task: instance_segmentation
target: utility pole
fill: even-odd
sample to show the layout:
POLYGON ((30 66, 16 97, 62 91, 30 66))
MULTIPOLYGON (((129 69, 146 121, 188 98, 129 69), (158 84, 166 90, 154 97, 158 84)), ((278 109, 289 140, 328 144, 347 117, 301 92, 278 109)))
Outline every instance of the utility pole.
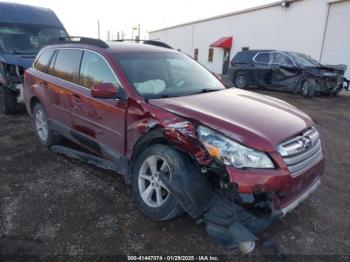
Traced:
POLYGON ((138 23, 138 40, 140 40, 140 23, 138 23))
POLYGON ((98 19, 97 23, 98 27, 98 39, 100 39, 100 23, 98 19))

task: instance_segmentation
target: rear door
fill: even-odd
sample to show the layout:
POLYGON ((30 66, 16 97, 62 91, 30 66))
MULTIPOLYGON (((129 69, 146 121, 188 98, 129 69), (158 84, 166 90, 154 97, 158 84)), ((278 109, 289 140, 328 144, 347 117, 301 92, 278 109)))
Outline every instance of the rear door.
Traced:
POLYGON ((48 68, 48 72, 49 76, 46 80, 46 84, 48 92, 49 104, 49 114, 52 121, 61 132, 68 132, 72 127, 71 111, 72 109, 71 98, 75 96, 74 89, 76 85, 78 74, 79 66, 82 54, 82 50, 76 49, 58 49, 56 52, 48 68))
POLYGON ((251 77, 255 83, 259 86, 265 87, 267 83, 268 75, 270 69, 269 65, 270 65, 271 56, 271 52, 258 52, 253 58, 253 63, 252 68, 251 77))
POLYGON ((300 70, 295 63, 292 58, 285 53, 279 52, 272 52, 271 61, 269 68, 269 84, 273 87, 279 89, 290 90, 294 90, 297 86, 298 81, 300 74, 300 70))
POLYGON ((81 63, 79 81, 79 87, 75 87, 76 96, 72 97, 72 102, 73 108, 72 112, 73 128, 77 133, 79 137, 75 137, 95 152, 103 155, 113 160, 120 160, 120 156, 124 155, 125 147, 125 118, 127 102, 117 99, 99 99, 91 97, 91 88, 94 84, 101 83, 112 83, 116 89, 121 87, 120 83, 108 62, 102 55, 92 51, 85 50, 83 56, 81 63))

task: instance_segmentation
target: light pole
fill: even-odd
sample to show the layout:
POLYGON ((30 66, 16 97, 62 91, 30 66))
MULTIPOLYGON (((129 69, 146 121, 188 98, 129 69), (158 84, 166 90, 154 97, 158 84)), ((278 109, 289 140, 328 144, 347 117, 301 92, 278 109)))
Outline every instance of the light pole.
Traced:
POLYGON ((100 39, 100 23, 98 19, 97 23, 98 29, 98 39, 100 39))

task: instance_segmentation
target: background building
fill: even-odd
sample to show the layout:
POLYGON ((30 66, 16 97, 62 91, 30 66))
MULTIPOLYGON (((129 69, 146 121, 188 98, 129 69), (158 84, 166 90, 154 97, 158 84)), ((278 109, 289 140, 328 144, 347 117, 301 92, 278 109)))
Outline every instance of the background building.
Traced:
POLYGON ((279 1, 271 4, 187 23, 153 31, 148 34, 150 39, 163 41, 195 58, 209 69, 216 73, 225 73, 229 61, 236 53, 244 48, 255 49, 273 49, 297 51, 307 54, 324 64, 344 64, 348 66, 346 77, 350 78, 350 0, 293 0, 291 1, 279 1))

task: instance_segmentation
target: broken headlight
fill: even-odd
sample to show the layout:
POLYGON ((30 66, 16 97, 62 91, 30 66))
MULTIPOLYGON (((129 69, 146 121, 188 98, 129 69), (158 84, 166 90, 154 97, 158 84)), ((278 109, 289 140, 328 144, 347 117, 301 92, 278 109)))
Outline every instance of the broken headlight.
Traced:
POLYGON ((226 165, 231 166, 242 169, 243 168, 274 168, 274 165, 268 155, 263 152, 244 146, 227 138, 224 136, 210 129, 200 125, 197 129, 197 132, 200 140, 206 148, 209 154, 226 165))

